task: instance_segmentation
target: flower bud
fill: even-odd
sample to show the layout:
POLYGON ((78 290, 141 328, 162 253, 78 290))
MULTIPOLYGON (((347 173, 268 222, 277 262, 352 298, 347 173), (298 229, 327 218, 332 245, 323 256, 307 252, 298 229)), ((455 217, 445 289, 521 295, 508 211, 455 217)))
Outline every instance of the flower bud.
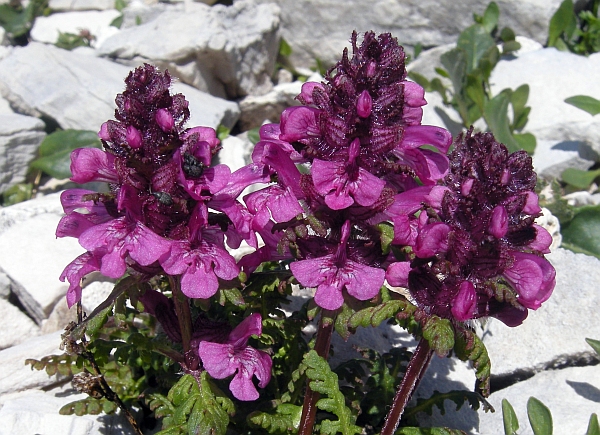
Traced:
POLYGON ((499 239, 505 236, 508 230, 508 215, 506 210, 504 206, 498 205, 493 209, 492 214, 490 221, 489 228, 489 232, 495 237, 499 239))
POLYGON ((367 90, 364 90, 360 95, 357 101, 356 107, 358 115, 362 118, 366 118, 370 116, 372 109, 372 105, 373 103, 372 98, 367 90))
POLYGON ((131 125, 127 127, 126 134, 126 140, 128 144, 131 148, 137 149, 141 147, 142 145, 142 137, 140 132, 135 127, 131 125))
POLYGON ((155 119, 161 129, 165 132, 170 132, 174 127, 174 120, 171 114, 165 109, 161 108, 156 112, 155 119))

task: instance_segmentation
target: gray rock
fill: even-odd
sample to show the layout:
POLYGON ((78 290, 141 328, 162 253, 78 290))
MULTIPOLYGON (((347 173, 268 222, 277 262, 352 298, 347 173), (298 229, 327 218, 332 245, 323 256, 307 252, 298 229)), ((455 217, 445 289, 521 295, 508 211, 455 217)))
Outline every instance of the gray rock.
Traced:
POLYGON ((582 142, 573 141, 538 140, 535 151, 532 157, 534 168, 539 175, 547 179, 559 178, 563 170, 569 167, 580 167, 584 169, 590 168, 593 162, 579 158, 578 150, 582 142))
POLYGON ((0 272, 0 300, 7 300, 9 297, 11 293, 11 285, 10 278, 4 273, 0 272))
POLYGON ((496 392, 491 395, 489 400, 496 410, 496 413, 479 413, 480 421, 479 430, 481 434, 504 434, 502 414, 502 399, 507 399, 513 407, 518 419, 520 428, 519 435, 529 435, 533 434, 527 415, 527 402, 530 397, 535 397, 547 406, 552 413, 554 434, 585 434, 591 414, 598 414, 600 399, 600 366, 574 367, 540 373, 529 379, 496 392))
POLYGON ((4 349, 18 344, 30 338, 39 334, 40 329, 26 314, 22 312, 15 306, 6 300, 0 298, 0 330, 6 331, 0 337, 0 349, 4 349))
MULTIPOLYGON (((0 61, 0 92, 11 104, 16 111, 38 117, 43 115, 54 120, 64 129, 78 129, 98 131, 102 123, 113 118, 115 106, 114 101, 116 95, 124 90, 124 80, 131 69, 105 59, 82 55, 39 43, 31 43, 24 47, 16 48, 10 55, 0 61)), ((220 123, 230 128, 237 122, 239 111, 236 103, 226 101, 209 95, 177 82, 172 89, 184 94, 190 103, 189 107, 192 115, 189 126, 202 125, 216 128, 220 123)))
POLYGON ((35 157, 39 146, 45 136, 44 130, 44 123, 38 119, 26 116, 15 114, 0 114, 0 193, 2 193, 15 184, 23 182, 27 173, 30 163, 35 157))
MULTIPOLYGON (((460 32, 473 23, 472 13, 482 14, 487 4, 473 0, 468 0, 457 2, 441 2, 433 0, 412 0, 408 1, 378 0, 367 2, 359 0, 338 1, 318 0, 277 0, 282 10, 282 35, 292 48, 291 60, 294 66, 314 66, 316 58, 328 65, 333 64, 341 55, 343 48, 349 46, 350 33, 354 29, 360 32, 371 30, 378 32, 391 32, 403 44, 411 48, 419 42, 426 47, 436 46, 454 42, 460 32)), ((500 27, 509 26, 519 35, 527 36, 541 43, 546 43, 549 20, 560 4, 560 0, 541 1, 537 0, 502 0, 497 2, 500 9, 500 27)), ((265 4, 273 0, 259 0, 265 4)))
POLYGON ((235 98, 251 94, 260 94, 268 92, 272 86, 270 78, 274 70, 274 64, 278 49, 279 8, 273 4, 257 4, 252 0, 242 0, 229 7, 219 5, 212 7, 196 3, 186 3, 183 11, 170 8, 153 20, 135 27, 125 29, 105 41, 99 48, 99 54, 123 61, 132 61, 137 64, 146 61, 154 62, 162 67, 166 67, 184 82, 214 95, 235 98))
POLYGON ((523 324, 515 328, 511 328, 494 319, 490 319, 484 328, 483 339, 492 362, 492 375, 504 380, 514 375, 529 375, 542 370, 578 363, 587 363, 594 360, 595 354, 586 342, 585 338, 597 339, 600 335, 597 308, 600 304, 600 294, 596 286, 600 280, 600 261, 594 257, 578 254, 560 248, 547 256, 556 269, 556 285, 553 295, 536 311, 530 311, 528 317, 523 324))
POLYGON ((600 162, 600 118, 594 117, 586 127, 581 132, 581 136, 582 142, 579 148, 579 155, 581 158, 595 162, 600 162))
POLYGON ((59 13, 52 14, 46 17, 42 16, 36 19, 30 34, 33 41, 52 44, 56 43, 59 37, 59 33, 65 33, 78 34, 83 30, 89 31, 94 38, 92 42, 93 46, 99 45, 108 37, 118 32, 117 28, 110 26, 111 22, 121 14, 116 9, 109 9, 100 11, 83 11, 59 13))
POLYGON ((221 142, 222 149, 219 151, 218 156, 219 163, 228 165, 232 172, 250 163, 250 159, 253 147, 253 145, 247 138, 243 139, 235 136, 229 136, 221 142))
POLYGON ((39 360, 44 357, 50 355, 59 355, 63 353, 59 348, 61 341, 61 332, 59 331, 52 334, 45 335, 32 338, 18 345, 0 351, 0 390, 0 397, 8 393, 12 393, 32 389, 48 387, 57 384, 65 378, 58 374, 50 377, 45 371, 41 371, 33 370, 30 365, 25 365, 25 360, 29 358, 39 360))
POLYGON ((4 435, 23 434, 99 435, 127 435, 133 433, 124 417, 117 414, 107 415, 103 413, 96 415, 60 415, 59 411, 61 407, 71 402, 86 398, 87 394, 77 394, 75 390, 67 387, 51 389, 47 392, 36 390, 10 395, 0 410, 0 434, 4 435))
POLYGON ((63 214, 58 193, 38 199, 17 204, 0 210, 0 266, 12 281, 12 290, 32 318, 39 323, 49 315, 57 302, 65 295, 68 285, 57 280, 64 267, 84 251, 73 238, 65 238, 57 239, 54 234, 58 223, 63 214))

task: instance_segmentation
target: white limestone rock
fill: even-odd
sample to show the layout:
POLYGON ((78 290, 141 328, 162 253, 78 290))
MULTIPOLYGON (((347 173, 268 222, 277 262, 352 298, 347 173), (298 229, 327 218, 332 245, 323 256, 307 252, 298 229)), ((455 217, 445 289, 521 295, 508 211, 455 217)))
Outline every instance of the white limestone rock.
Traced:
POLYGON ((60 415, 59 411, 61 407, 71 402, 86 398, 87 394, 79 394, 74 390, 66 386, 45 392, 36 390, 9 395, 0 412, 0 434, 4 435, 23 434, 99 435, 128 435, 133 433, 125 418, 117 414, 107 415, 103 413, 97 415, 60 415))
POLYGON ((100 55, 138 64, 145 61, 154 62, 162 67, 166 67, 185 83, 217 96, 235 98, 251 94, 262 94, 268 92, 272 86, 270 78, 279 46, 279 8, 271 3, 258 5, 252 0, 242 0, 229 7, 218 5, 212 7, 198 3, 186 3, 184 10, 167 9, 152 21, 123 30, 105 41, 99 48, 100 55))
MULTIPOLYGON (((78 129, 98 131, 102 123, 114 117, 115 104, 113 99, 125 88, 124 81, 130 71, 128 67, 100 58, 79 55, 74 52, 59 49, 53 46, 33 42, 24 47, 18 47, 8 56, 0 61, 0 92, 11 104, 16 111, 38 117, 43 115, 53 119, 64 129, 78 129)), ((239 115, 237 104, 217 98, 180 83, 176 83, 173 87, 174 91, 183 93, 188 100, 191 117, 188 126, 202 125, 216 128, 220 123, 230 128, 235 124, 239 115)))
POLYGON ((33 41, 51 44, 56 43, 59 37, 59 33, 65 33, 78 34, 83 30, 89 31, 94 38, 91 44, 93 46, 101 45, 104 40, 119 31, 117 28, 110 26, 111 22, 121 14, 115 9, 109 9, 100 11, 78 11, 52 14, 46 17, 42 16, 36 19, 30 34, 33 41))
POLYGON ((15 114, 0 114, 0 193, 2 193, 15 184, 24 182, 30 163, 35 157, 39 146, 46 134, 44 132, 44 123, 36 118, 15 114))
MULTIPOLYGON (((367 2, 359 0, 336 1, 322 0, 276 0, 282 10, 282 35, 292 48, 291 60, 294 66, 314 66, 316 58, 330 66, 341 57, 342 49, 349 46, 350 35, 353 29, 362 32, 369 30, 377 32, 391 32, 402 44, 411 47, 420 42, 424 46, 436 46, 454 42, 460 32, 473 23, 473 12, 482 15, 488 3, 471 0, 449 2, 441 2, 434 0, 376 0, 367 2)), ((497 2, 500 9, 500 27, 510 26, 516 33, 533 39, 540 43, 545 43, 548 35, 548 25, 551 17, 560 4, 562 0, 501 0, 497 2)), ((273 0, 259 0, 265 4, 273 0)))
POLYGON ((0 336, 0 349, 4 349, 18 344, 26 340, 39 334, 41 329, 24 313, 15 306, 6 300, 0 298, 0 328, 3 332, 0 336))
POLYGON ((526 53, 512 60, 506 59, 501 60, 493 71, 490 79, 492 92, 495 95, 505 88, 515 89, 522 84, 528 84, 530 88, 528 103, 532 108, 526 130, 534 134, 539 139, 561 141, 581 140, 580 130, 587 127, 592 121, 590 114, 563 102, 566 98, 577 95, 600 96, 600 83, 589 78, 595 76, 600 66, 600 52, 587 57, 557 50, 553 47, 526 53))
POLYGON ((246 137, 246 140, 235 136, 229 136, 221 142, 222 149, 219 151, 218 156, 219 163, 228 165, 232 172, 250 163, 251 156, 253 145, 246 137))
POLYGON ((115 5, 115 0, 49 0, 49 8, 53 11, 76 11, 99 10, 105 10, 114 9, 115 5))
POLYGON ((494 393, 488 399, 495 409, 496 413, 479 413, 479 430, 481 434, 504 434, 502 414, 502 399, 507 399, 513 407, 518 419, 520 428, 519 435, 529 435, 533 434, 527 415, 527 402, 530 397, 535 397, 547 406, 552 414, 554 434, 586 434, 591 413, 598 414, 600 398, 600 366, 572 367, 559 370, 546 371, 538 374, 531 378, 494 393))
POLYGON ((34 359, 39 360, 44 357, 50 355, 59 355, 63 353, 59 348, 61 341, 61 331, 54 332, 56 333, 35 337, 27 340, 20 344, 0 351, 0 390, 0 398, 7 394, 31 389, 44 388, 54 385, 64 380, 63 376, 58 374, 50 377, 45 371, 41 371, 33 370, 30 365, 25 365, 25 359, 34 359))
POLYGON ((594 360, 595 354, 586 342, 584 338, 600 338, 600 325, 597 308, 600 304, 600 294, 597 287, 600 280, 600 260, 583 254, 577 254, 560 248, 546 256, 556 269, 556 286, 552 295, 537 311, 529 311, 528 317, 521 326, 511 328, 496 319, 490 319, 484 327, 482 337, 492 362, 492 375, 506 378, 516 374, 526 374, 577 362, 586 363, 594 360))
POLYGON ((55 231, 58 223, 63 214, 58 193, 41 198, 21 203, 0 210, 0 266, 11 279, 13 291, 32 318, 39 323, 49 315, 57 301, 64 297, 69 284, 62 283, 58 279, 64 268, 68 264, 84 251, 74 238, 55 238, 55 231))

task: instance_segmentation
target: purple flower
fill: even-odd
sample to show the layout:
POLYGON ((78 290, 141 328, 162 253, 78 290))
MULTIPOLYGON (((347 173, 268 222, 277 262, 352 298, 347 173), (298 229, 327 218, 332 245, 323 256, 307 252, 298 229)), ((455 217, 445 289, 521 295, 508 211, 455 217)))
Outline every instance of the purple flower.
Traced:
POLYGON ((67 303, 69 308, 79 301, 81 300, 82 293, 81 282, 84 276, 92 272, 100 270, 101 253, 95 254, 91 252, 87 252, 79 256, 68 265, 66 267, 60 276, 60 281, 64 282, 66 279, 69 283, 69 287, 67 291, 67 303))
POLYGON ((72 151, 71 156, 71 165, 70 167, 72 175, 71 180, 77 183, 83 184, 88 182, 95 181, 114 183, 118 182, 118 175, 115 168, 115 160, 114 156, 99 149, 95 148, 80 148, 72 151))
POLYGON ((90 228, 81 234, 79 241, 82 247, 94 253, 101 253, 101 265, 100 270, 103 275, 113 278, 121 278, 126 270, 128 257, 142 266, 151 265, 170 250, 172 242, 161 237, 139 222, 131 221, 125 216, 90 228))
POLYGON ((254 313, 244 319, 230 334, 225 343, 218 343, 203 341, 199 344, 198 352, 205 370, 215 379, 223 379, 235 373, 229 387, 233 395, 239 400, 250 401, 258 399, 259 394, 252 380, 253 376, 257 378, 259 387, 264 388, 270 382, 272 361, 268 354, 247 345, 248 339, 253 335, 262 335, 262 319, 259 313, 254 313))
MULTIPOLYGON (((418 218, 395 218, 395 243, 412 242, 414 259, 389 266, 386 277, 392 285, 406 284, 419 305, 430 313, 462 322, 485 316, 495 316, 510 326, 517 326, 527 317, 527 309, 537 309, 550 296, 555 284, 555 270, 543 256, 552 240, 546 230, 533 223, 540 210, 533 190, 537 181, 530 159, 524 151, 509 154, 505 146, 497 142, 491 133, 469 133, 459 137, 450 156, 450 171, 445 180, 446 189, 441 201, 422 201, 430 207, 422 211, 418 218), (411 267, 407 273, 407 262, 411 267)), ((396 211, 415 212, 415 201, 409 191, 398 195, 403 201, 390 207, 396 211)))
POLYGON ((344 301, 342 290, 346 289, 350 295, 360 300, 367 300, 376 296, 384 282, 385 270, 359 263, 348 258, 347 244, 350 236, 351 224, 347 220, 342 227, 340 241, 335 251, 330 254, 321 257, 298 261, 291 263, 290 268, 295 277, 304 287, 316 287, 315 302, 324 309, 335 310, 341 307, 344 301))

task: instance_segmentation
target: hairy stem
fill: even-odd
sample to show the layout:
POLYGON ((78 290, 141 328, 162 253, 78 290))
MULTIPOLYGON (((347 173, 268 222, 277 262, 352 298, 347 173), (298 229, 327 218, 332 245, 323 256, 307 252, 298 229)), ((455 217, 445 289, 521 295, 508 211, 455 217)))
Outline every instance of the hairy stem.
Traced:
MULTIPOLYGON (((318 355, 327 360, 329 351, 336 313, 331 311, 323 310, 321 316, 317 332, 317 337, 314 349, 318 355)), ((320 396, 318 392, 314 392, 310 387, 308 379, 304 400, 301 420, 298 435, 311 435, 314 427, 317 409, 316 404, 320 396)))
POLYGON ((393 435, 397 428, 405 408, 430 362, 433 353, 427 341, 422 338, 419 342, 408 365, 404 376, 399 386, 381 432, 380 435, 393 435))
POLYGON ((199 361, 191 350, 192 323, 189 298, 182 293, 178 277, 168 276, 169 282, 171 287, 175 309, 179 324, 181 333, 186 369, 191 370, 197 370, 199 361))

